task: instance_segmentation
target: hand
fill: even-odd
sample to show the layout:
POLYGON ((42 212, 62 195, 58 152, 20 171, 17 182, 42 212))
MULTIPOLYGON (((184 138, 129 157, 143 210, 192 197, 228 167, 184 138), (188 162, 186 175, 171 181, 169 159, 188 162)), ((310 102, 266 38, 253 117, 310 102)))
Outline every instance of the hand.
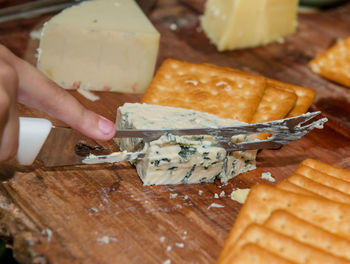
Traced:
POLYGON ((14 156, 17 150, 18 142, 18 115, 16 107, 16 101, 45 112, 54 118, 58 119, 87 136, 96 140, 108 140, 112 138, 115 132, 115 127, 114 123, 95 113, 85 108, 72 96, 69 93, 47 78, 34 67, 25 61, 17 57, 5 47, 0 44, 0 161, 6 160, 14 156))

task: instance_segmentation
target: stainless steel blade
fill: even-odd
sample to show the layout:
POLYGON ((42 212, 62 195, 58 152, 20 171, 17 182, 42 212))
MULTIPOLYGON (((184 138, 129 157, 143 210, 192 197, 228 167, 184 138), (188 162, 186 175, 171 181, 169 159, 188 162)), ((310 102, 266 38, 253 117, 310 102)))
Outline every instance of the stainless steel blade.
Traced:
POLYGON ((182 136, 187 135, 209 135, 225 137, 231 137, 235 135, 249 134, 258 133, 275 133, 283 129, 286 136, 287 136, 297 130, 301 127, 301 125, 319 115, 321 115, 319 111, 316 112, 308 113, 300 115, 295 117, 272 121, 263 123, 249 124, 237 126, 229 127, 198 128, 170 129, 118 129, 116 132, 115 137, 122 138, 126 137, 135 138, 143 138, 147 142, 154 140, 165 134, 169 133, 169 134, 182 136))
POLYGON ((82 160, 87 156, 92 153, 102 155, 108 152, 100 146, 97 142, 84 136, 78 132, 70 128, 64 127, 53 127, 37 158, 38 160, 42 162, 45 167, 53 167, 60 166, 75 165, 82 164, 82 160))
MULTIPOLYGON (((117 130, 116 137, 136 137, 143 138, 145 142, 154 140, 167 133, 175 135, 199 135, 208 134, 216 137, 219 145, 224 148, 229 152, 241 150, 262 149, 270 149, 277 148, 294 140, 298 139, 306 134, 314 128, 321 128, 326 121, 327 123, 327 118, 323 118, 306 125, 301 126, 321 113, 319 112, 313 112, 290 118, 270 122, 231 127, 209 128, 179 129, 139 130, 132 129, 128 130, 117 130), (232 142, 231 137, 235 135, 251 134, 254 133, 267 133, 271 135, 267 140, 256 140, 236 143, 232 142)), ((61 127, 54 127, 51 131, 37 159, 42 161, 45 167, 64 166, 82 164, 90 164, 127 161, 143 158, 144 153, 140 152, 115 152, 110 155, 109 151, 103 148, 96 142, 69 128, 61 127)))

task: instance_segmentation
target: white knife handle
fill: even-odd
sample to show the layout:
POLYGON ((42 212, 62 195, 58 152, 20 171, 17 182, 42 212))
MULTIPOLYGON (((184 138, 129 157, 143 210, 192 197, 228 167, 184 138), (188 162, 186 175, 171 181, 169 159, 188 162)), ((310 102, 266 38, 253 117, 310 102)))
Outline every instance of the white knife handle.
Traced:
POLYGON ((35 118, 19 117, 19 141, 17 155, 17 161, 22 165, 30 165, 33 163, 51 130, 53 124, 49 120, 42 118, 35 118))

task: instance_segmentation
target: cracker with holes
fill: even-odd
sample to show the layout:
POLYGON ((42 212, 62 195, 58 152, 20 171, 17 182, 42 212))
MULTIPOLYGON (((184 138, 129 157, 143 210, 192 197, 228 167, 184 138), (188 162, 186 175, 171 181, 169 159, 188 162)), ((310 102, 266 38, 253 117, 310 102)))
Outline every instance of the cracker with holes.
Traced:
POLYGON ((327 174, 334 177, 345 181, 350 182, 350 171, 340 168, 335 167, 324 162, 308 158, 303 161, 302 161, 301 165, 304 165, 316 170, 327 174))
POLYGON ((325 78, 348 87, 350 87, 350 37, 348 37, 344 40, 339 41, 329 49, 312 60, 309 64, 309 66, 313 72, 320 75, 325 78))
POLYGON ((323 250, 306 244, 268 228, 258 224, 252 224, 247 227, 234 244, 232 244, 223 260, 218 262, 221 264, 235 263, 230 260, 237 254, 240 254, 241 248, 248 243, 252 243, 272 252, 277 255, 288 260, 298 263, 307 263, 311 264, 328 263, 347 263, 349 262, 345 259, 323 250))
POLYGON ((350 194, 350 182, 344 181, 344 180, 327 174, 317 170, 305 165, 301 164, 297 169, 295 172, 301 175, 314 181, 337 190, 346 194, 350 194))
POLYGON ((273 87, 267 86, 263 97, 250 123, 259 123, 264 122, 281 119, 287 116, 288 113, 292 110, 295 105, 297 98, 296 94, 292 91, 288 91, 273 87))
POLYGON ((230 259, 231 263, 238 264, 245 264, 249 263, 254 264, 267 264, 265 263, 274 264, 290 264, 297 263, 288 260, 277 255, 267 250, 252 243, 248 243, 242 247, 240 253, 235 255, 232 259, 230 259))
POLYGON ((278 188, 282 190, 283 190, 299 194, 307 195, 312 196, 319 196, 319 195, 312 192, 296 185, 287 180, 284 180, 280 182, 275 186, 278 188))
MULTIPOLYGON (((322 184, 323 181, 321 180, 318 182, 311 179, 302 175, 295 173, 286 180, 290 182, 317 195, 318 195, 333 201, 345 203, 350 204, 350 195, 347 194, 332 187, 332 184, 326 185, 322 184)), ((333 176, 329 176, 330 180, 332 180, 333 176)))
POLYGON ((317 197, 313 197, 284 191, 267 185, 256 185, 251 190, 248 196, 247 200, 242 208, 230 233, 221 254, 223 256, 227 255, 231 247, 238 239, 245 229, 252 223, 263 224, 275 210, 282 209, 300 218, 321 228, 327 226, 328 231, 350 240, 350 205, 340 203, 317 197))
POLYGON ((313 159, 305 159, 293 175, 286 180, 277 184, 277 188, 265 185, 257 185, 252 188, 246 202, 240 212, 222 250, 218 263, 228 263, 239 255, 240 249, 247 244, 254 244, 272 252, 288 260, 292 260, 298 263, 350 263, 350 196, 348 191, 349 187, 350 172, 313 159))
POLYGON ((247 74, 235 73, 226 69, 218 67, 213 67, 203 64, 195 64, 187 62, 178 61, 173 59, 168 59, 164 61, 144 95, 141 102, 150 104, 154 104, 184 108, 205 112, 217 115, 223 118, 228 118, 249 123, 250 122, 263 96, 266 85, 266 80, 262 77, 247 74))
POLYGON ((300 115, 307 112, 308 109, 311 105, 316 95, 315 91, 311 89, 295 85, 286 83, 271 79, 267 79, 267 87, 271 87, 283 90, 292 92, 292 91, 296 94, 297 98, 295 104, 291 110, 288 114, 287 117, 292 117, 300 115))
MULTIPOLYGON (((316 93, 315 91, 311 89, 266 78, 266 87, 264 95, 255 114, 251 123, 263 122, 281 119, 285 117, 292 117, 297 116, 306 112, 311 105, 315 97, 316 93)), ((249 74, 242 71, 227 67, 223 67, 232 72, 243 74, 249 74)), ((213 67, 219 67, 214 65, 206 63, 202 63, 206 65, 213 67)))
MULTIPOLYGON (((281 119, 287 116, 288 113, 295 107, 297 100, 297 96, 295 92, 291 88, 285 89, 283 85, 268 86, 268 79, 266 79, 267 83, 263 96, 256 111, 253 116, 252 120, 250 120, 250 123, 255 123, 264 122, 281 119)), ((239 70, 227 67, 221 67, 206 63, 201 64, 216 69, 224 68, 234 74, 238 74, 250 76, 256 76, 239 70)))
POLYGON ((301 242, 321 249, 337 256, 345 258, 350 261, 350 240, 345 239, 337 235, 331 233, 325 230, 305 221, 300 218, 296 217, 289 213, 283 210, 278 210, 272 213, 272 214, 263 225, 268 228, 277 232, 283 234, 301 242))

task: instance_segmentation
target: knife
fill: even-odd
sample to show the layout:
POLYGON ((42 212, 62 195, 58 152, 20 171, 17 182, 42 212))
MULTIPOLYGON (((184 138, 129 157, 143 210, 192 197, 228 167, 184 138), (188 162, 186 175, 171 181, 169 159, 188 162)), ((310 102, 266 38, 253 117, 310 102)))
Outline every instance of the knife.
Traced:
MULTIPOLYGON (((69 165, 90 164, 113 162, 128 161, 144 158, 144 152, 116 152, 112 153, 102 147, 96 142, 67 127, 53 127, 49 120, 40 118, 28 118, 20 117, 19 144, 17 155, 18 162, 23 165, 31 165, 36 158, 42 162, 45 167, 65 166, 69 165)), ((122 138, 143 138, 144 142, 149 142, 155 140, 165 134, 170 134, 182 136, 197 135, 210 135, 215 136, 218 144, 228 152, 234 151, 260 149, 274 149, 300 138, 315 128, 322 128, 324 123, 327 122, 327 118, 322 118, 310 123, 306 123, 320 114, 320 111, 303 114, 295 117, 262 123, 241 125, 243 126, 176 129, 120 129, 116 131, 115 137, 122 138), (232 142, 231 137, 236 135, 249 134, 256 134, 258 133, 266 133, 271 135, 266 139, 243 142, 232 142)))
POLYGON ((19 138, 17 154, 17 161, 22 165, 30 165, 37 159, 42 162, 45 167, 50 167, 72 165, 76 165, 81 164, 83 159, 90 154, 107 154, 108 150, 104 149, 95 141, 68 127, 53 126, 49 120, 42 118, 19 117, 19 138))

